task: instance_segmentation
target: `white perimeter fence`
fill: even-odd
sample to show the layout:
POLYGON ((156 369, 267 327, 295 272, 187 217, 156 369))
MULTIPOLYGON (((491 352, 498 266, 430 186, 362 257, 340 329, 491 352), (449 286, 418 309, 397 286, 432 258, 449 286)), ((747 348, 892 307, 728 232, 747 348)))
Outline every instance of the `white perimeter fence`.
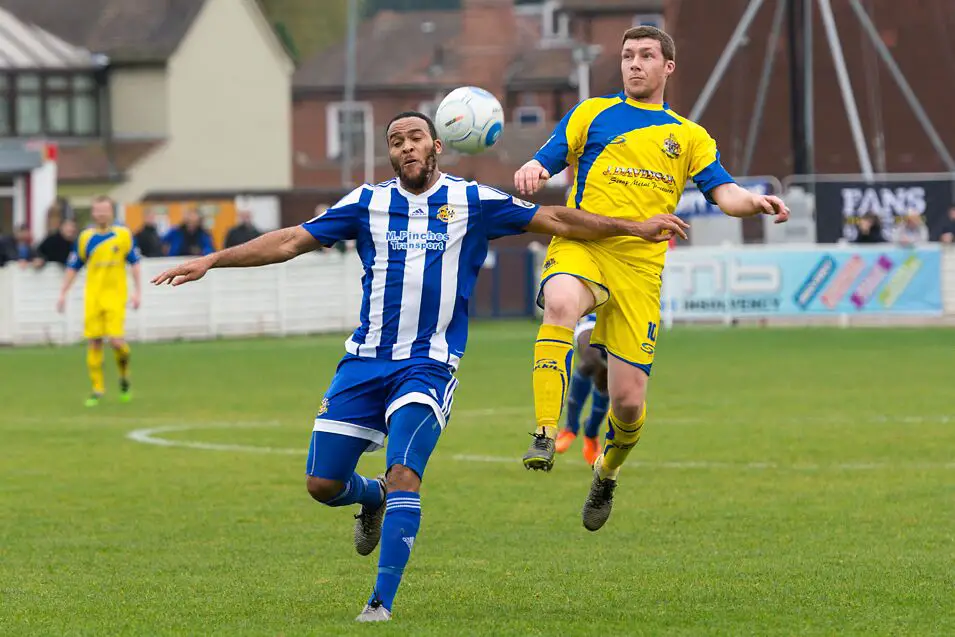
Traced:
MULTIPOLYGON (((669 254, 665 271, 662 307, 664 322, 703 321, 731 322, 753 318, 809 323, 819 319, 839 320, 844 324, 859 322, 891 322, 895 319, 955 319, 955 251, 932 246, 906 250, 887 245, 868 247, 790 244, 735 247, 679 247, 669 254)), ((179 259, 143 260, 144 293, 140 310, 127 312, 127 336, 132 340, 208 339, 223 336, 279 335, 351 331, 356 323, 361 303, 361 267, 356 254, 331 251, 305 255, 285 264, 249 269, 214 270, 202 281, 175 288, 150 286, 147 280, 179 259)), ((49 266, 39 272, 10 265, 0 269, 0 344, 71 343, 82 340, 83 274, 73 286, 65 314, 56 314, 55 306, 63 276, 62 268, 49 266)))

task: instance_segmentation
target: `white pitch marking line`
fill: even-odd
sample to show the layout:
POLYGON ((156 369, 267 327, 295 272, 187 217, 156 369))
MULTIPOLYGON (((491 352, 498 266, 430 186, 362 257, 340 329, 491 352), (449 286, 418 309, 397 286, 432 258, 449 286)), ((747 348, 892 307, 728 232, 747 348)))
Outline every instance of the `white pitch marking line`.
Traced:
MULTIPOLYGON (((627 467, 655 469, 663 468, 670 469, 728 469, 751 470, 785 470, 814 472, 827 470, 852 471, 901 469, 923 470, 946 469, 955 469, 955 462, 945 463, 902 463, 898 464, 880 463, 842 463, 829 465, 811 464, 801 464, 789 465, 767 462, 734 463, 714 461, 638 461, 627 463, 627 467)), ((521 461, 515 457, 463 454, 456 454, 451 457, 456 461, 510 464, 517 465, 521 461)), ((558 460, 562 464, 566 463, 579 466, 586 464, 575 458, 558 460)))

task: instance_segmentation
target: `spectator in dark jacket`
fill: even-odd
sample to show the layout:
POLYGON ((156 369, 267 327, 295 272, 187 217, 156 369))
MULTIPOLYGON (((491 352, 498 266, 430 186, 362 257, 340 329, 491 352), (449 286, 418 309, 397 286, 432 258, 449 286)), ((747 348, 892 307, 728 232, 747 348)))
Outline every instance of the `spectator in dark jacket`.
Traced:
POLYGON ((0 267, 3 267, 7 262, 16 261, 16 249, 15 242, 12 236, 5 235, 0 231, 0 267))
POLYGON ((58 229, 46 237, 37 248, 34 265, 39 268, 49 262, 58 263, 65 266, 72 251, 77 237, 77 229, 75 221, 71 219, 65 219, 60 224, 58 229))
POLYGON ((885 242, 882 229, 881 222, 878 216, 872 213, 867 213, 860 218, 858 224, 858 234, 855 243, 881 243, 885 242))
POLYGON ((948 219, 942 225, 940 229, 940 235, 939 237, 941 242, 947 244, 955 244, 955 205, 950 207, 948 214, 948 219))
POLYGON ((24 225, 16 230, 16 259, 21 267, 28 266, 35 256, 35 251, 32 244, 32 237, 31 232, 28 226, 24 225))
POLYGON ((252 224, 251 213, 247 211, 240 211, 238 215, 239 223, 228 231, 224 247, 228 248, 240 245, 258 237, 262 233, 252 224))
POLYGON ((188 209, 184 215, 184 220, 181 225, 170 230, 163 239, 167 255, 175 257, 188 256, 201 256, 210 254, 215 251, 213 246, 211 237, 207 231, 202 228, 199 213, 194 209, 188 209))
POLYGON ((144 224, 140 231, 135 235, 135 240, 140 252, 143 257, 152 258, 164 256, 164 250, 163 241, 159 233, 156 223, 155 213, 150 212, 145 214, 144 224))

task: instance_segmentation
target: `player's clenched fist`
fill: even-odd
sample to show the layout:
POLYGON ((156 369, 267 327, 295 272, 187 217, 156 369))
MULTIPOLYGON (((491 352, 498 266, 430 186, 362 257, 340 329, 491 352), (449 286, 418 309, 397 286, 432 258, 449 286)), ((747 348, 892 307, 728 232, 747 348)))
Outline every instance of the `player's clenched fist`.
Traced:
POLYGON ((515 173, 514 180, 515 186, 519 193, 525 196, 534 194, 540 189, 551 176, 547 170, 536 160, 530 160, 525 164, 515 173))
POLYGON ((639 222, 639 229, 635 234, 639 237, 651 242, 662 242, 667 241, 675 235, 684 239, 688 238, 685 231, 689 228, 688 224, 677 216, 672 214, 660 214, 654 216, 643 222, 639 222))

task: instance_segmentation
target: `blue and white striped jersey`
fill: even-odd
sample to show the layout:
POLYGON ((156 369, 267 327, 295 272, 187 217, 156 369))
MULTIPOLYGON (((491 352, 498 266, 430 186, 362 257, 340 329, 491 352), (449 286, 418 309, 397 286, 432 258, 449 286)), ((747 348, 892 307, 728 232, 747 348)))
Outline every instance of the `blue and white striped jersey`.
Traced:
POLYGON ((391 361, 425 357, 456 367, 465 350, 468 331, 468 302, 487 254, 489 239, 522 233, 539 207, 487 186, 442 174, 432 188, 419 195, 406 192, 396 178, 375 186, 365 185, 356 189, 332 207, 302 226, 324 245, 354 238, 364 269, 360 325, 344 345, 350 355, 391 361))

